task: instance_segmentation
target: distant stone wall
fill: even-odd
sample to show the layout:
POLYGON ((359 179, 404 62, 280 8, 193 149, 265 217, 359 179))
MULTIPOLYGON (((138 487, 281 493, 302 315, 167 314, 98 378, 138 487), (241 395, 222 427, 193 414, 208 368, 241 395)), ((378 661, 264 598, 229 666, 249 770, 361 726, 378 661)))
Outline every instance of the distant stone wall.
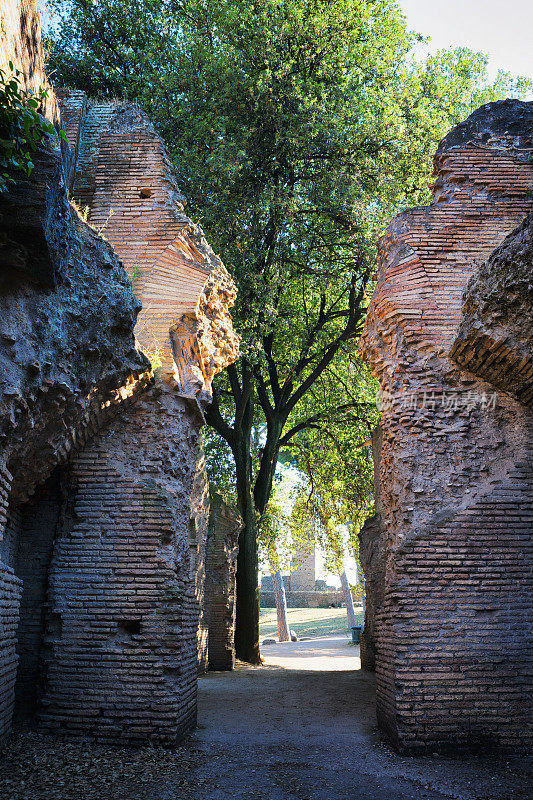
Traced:
MULTIPOLYGON (((288 608, 327 608, 331 606, 340 607, 344 600, 344 594, 341 590, 325 592, 315 591, 290 591, 286 592, 286 600, 288 608)), ((260 607, 267 608, 275 608, 275 597, 274 592, 270 592, 260 591, 260 607)))
POLYGON ((293 592, 310 591, 315 591, 315 549, 314 544, 306 548, 301 548, 295 553, 294 562, 295 567, 291 573, 288 587, 286 584, 286 589, 293 592))
POLYGON ((411 751, 472 745, 510 750, 529 748, 531 715, 526 686, 530 654, 526 631, 532 627, 531 610, 526 599, 531 578, 531 535, 533 528, 533 447, 531 410, 510 395, 497 390, 489 368, 480 368, 480 378, 458 367, 449 355, 476 371, 481 360, 470 356, 488 337, 477 336, 485 324, 497 333, 486 364, 497 358, 505 338, 511 345, 522 322, 513 318, 513 280, 500 282, 502 314, 484 318, 483 295, 466 288, 470 277, 489 286, 496 255, 483 266, 495 248, 531 212, 533 104, 508 101, 483 106, 444 139, 436 154, 432 205, 407 212, 394 219, 381 242, 378 284, 368 311, 361 348, 382 388, 381 432, 377 444, 376 516, 361 532, 361 554, 368 592, 365 659, 376 659, 378 720, 381 729, 398 748, 411 751), (495 331, 504 314, 506 335, 495 331), (477 323, 469 313, 476 306, 481 314, 477 323))

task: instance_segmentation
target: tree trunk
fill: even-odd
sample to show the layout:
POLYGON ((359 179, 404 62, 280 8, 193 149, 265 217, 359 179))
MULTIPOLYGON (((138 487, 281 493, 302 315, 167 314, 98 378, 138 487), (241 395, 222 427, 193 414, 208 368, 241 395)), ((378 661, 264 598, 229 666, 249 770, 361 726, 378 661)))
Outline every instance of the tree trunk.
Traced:
POLYGON ((342 590, 343 590, 347 613, 348 625, 350 628, 357 625, 353 601, 352 595, 346 573, 344 570, 340 577, 342 590))
POLYGON ((257 574, 258 570, 257 542, 255 521, 252 517, 247 519, 239 536, 239 551, 237 561, 236 590, 236 614, 235 641, 236 657, 248 663, 257 665, 261 663, 259 644, 259 591, 257 574))
POLYGON ((290 636, 285 591, 281 571, 277 570, 272 576, 273 585, 277 612, 278 638, 280 642, 290 641, 290 636))
POLYGON ((258 568, 257 525, 251 485, 251 468, 249 450, 249 440, 243 437, 233 451, 236 465, 236 478, 239 509, 243 522, 243 527, 239 536, 239 549, 237 561, 236 588, 236 613, 235 640, 236 658, 254 665, 261 664, 259 644, 259 601, 258 568))

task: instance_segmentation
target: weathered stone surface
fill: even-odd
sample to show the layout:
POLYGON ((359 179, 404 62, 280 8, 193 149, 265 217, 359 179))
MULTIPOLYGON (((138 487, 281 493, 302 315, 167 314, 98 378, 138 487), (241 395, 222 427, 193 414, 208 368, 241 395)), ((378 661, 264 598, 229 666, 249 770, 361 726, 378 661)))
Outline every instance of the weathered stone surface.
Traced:
POLYGON ((362 353, 370 362, 382 389, 381 443, 378 449, 376 517, 362 532, 361 546, 368 592, 365 648, 370 652, 376 646, 377 708, 380 727, 399 748, 411 750, 485 743, 504 749, 527 748, 527 709, 524 699, 528 655, 523 633, 532 626, 525 600, 530 573, 530 545, 533 526, 532 483, 532 416, 526 407, 483 380, 459 368, 449 356, 462 321, 464 289, 501 241, 532 211, 533 166, 528 157, 532 143, 533 104, 507 101, 484 106, 442 141, 434 161, 436 177, 431 207, 414 209, 394 219, 381 242, 378 284, 371 302, 362 339, 362 353))
POLYGON ((61 163, 58 151, 44 151, 35 158, 36 166, 30 179, 18 183, 13 192, 0 199, 0 225, 7 225, 14 251, 19 243, 27 255, 27 270, 6 262, 0 279, 0 362, 2 369, 0 384, 0 450, 13 477, 12 494, 19 499, 27 496, 66 455, 80 438, 94 416, 105 417, 106 404, 120 402, 123 394, 130 393, 139 377, 150 369, 148 360, 136 349, 133 331, 140 305, 133 296, 127 275, 108 244, 80 219, 68 203, 61 182, 61 163), (39 208, 34 231, 11 225, 11 213, 21 219, 25 207, 39 208), (38 268, 34 249, 45 254, 49 272, 55 276, 51 286, 32 279, 38 268))
MULTIPOLYGON (((228 313, 236 292, 228 273, 187 216, 163 144, 145 115, 132 105, 89 104, 82 93, 63 92, 66 125, 73 151, 50 147, 39 151, 34 172, 0 200, 0 254, 4 264, 0 280, 0 537, 0 702, 0 737, 9 730, 16 692, 18 712, 33 715, 37 711, 43 725, 59 734, 110 741, 152 740, 171 742, 195 725, 197 650, 206 652, 205 628, 198 624, 203 598, 208 509, 207 481, 199 433, 213 375, 236 356, 238 344, 228 313), (187 381, 175 360, 170 330, 183 323, 188 345, 187 381), (67 201, 67 184, 88 202, 82 212, 93 224, 88 226, 67 201), (149 361, 135 346, 136 339, 163 362, 155 387, 149 361), (144 309, 133 335, 140 304, 118 255, 123 257, 133 279, 139 276, 144 309)), ((33 50, 27 54, 37 73, 42 72, 42 50, 37 33, 33 50)), ((19 30, 25 36, 26 20, 21 18, 19 30)))
POLYGON ((462 320, 450 356, 461 366, 501 389, 515 396, 524 404, 533 405, 533 213, 508 236, 470 280, 466 288, 462 320))
POLYGON ((90 223, 101 230, 123 262, 133 280, 135 293, 144 305, 136 329, 137 338, 144 350, 158 355, 162 373, 174 376, 182 393, 197 397, 200 403, 209 399, 211 381, 214 375, 238 355, 238 338, 232 328, 228 310, 234 303, 236 289, 225 267, 209 246, 201 230, 184 213, 185 199, 178 187, 165 145, 147 116, 134 104, 89 101, 81 91, 60 90, 62 122, 75 152, 77 170, 71 179, 73 195, 81 209, 87 208, 90 223))
POLYGON ((20 273, 21 278, 44 288, 54 288, 65 275, 70 254, 72 213, 66 198, 60 149, 50 140, 49 146, 42 146, 34 156, 35 167, 28 178, 23 179, 17 175, 17 182, 11 185, 9 195, 0 195, 0 257, 5 270, 4 283, 16 281, 16 273, 20 273))
POLYGON ((286 586, 288 592, 311 592, 315 590, 316 571, 315 568, 315 547, 313 542, 312 545, 300 547, 296 552, 293 559, 292 568, 288 583, 286 586))
POLYGON ((66 200, 59 150, 42 148, 35 156, 35 169, 29 179, 18 182, 11 193, 0 198, 0 240, 9 243, 9 253, 25 257, 4 258, 0 282, 0 460, 3 478, 2 515, 0 522, 0 592, 4 595, 0 608, 0 736, 9 730, 14 704, 14 689, 18 658, 14 644, 18 637, 20 696, 26 698, 33 710, 38 692, 42 610, 45 599, 49 555, 54 539, 54 526, 35 497, 27 507, 22 505, 40 484, 112 416, 117 407, 132 400, 150 381, 149 362, 135 347, 133 330, 139 306, 132 293, 126 273, 109 246, 77 216, 66 200), (20 608, 22 579, 25 585, 20 608))

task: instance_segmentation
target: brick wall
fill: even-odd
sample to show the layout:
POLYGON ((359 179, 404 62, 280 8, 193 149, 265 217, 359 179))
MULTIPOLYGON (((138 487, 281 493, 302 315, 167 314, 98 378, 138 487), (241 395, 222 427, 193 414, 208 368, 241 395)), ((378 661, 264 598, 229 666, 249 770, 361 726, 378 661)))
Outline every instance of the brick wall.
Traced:
MULTIPOLYGON (((41 660, 43 628, 43 615, 48 575, 48 567, 59 508, 58 487, 55 479, 37 487, 15 475, 5 468, 0 468, 0 739, 9 732, 15 705, 15 683, 17 683, 18 708, 25 717, 34 712, 41 694, 42 679, 41 660)), ((145 375, 138 381, 132 380, 105 403, 96 394, 80 422, 79 430, 67 430, 55 439, 55 446, 48 460, 44 459, 41 466, 45 476, 60 464, 65 464, 76 446, 80 447, 116 413, 130 405, 136 393, 146 389, 148 379, 145 375)), ((24 445, 31 457, 32 442, 25 440, 24 445)), ((32 447, 41 447, 37 436, 32 447)))
POLYGON ((236 510, 227 505, 216 492, 212 492, 210 510, 206 568, 207 576, 205 595, 206 618, 208 629, 208 658, 210 670, 230 670, 234 668, 235 660, 234 638, 235 622, 236 563, 238 550, 238 538, 241 527, 241 520, 236 510))
MULTIPOLYGON (((10 730, 14 706, 14 690, 18 658, 16 652, 16 632, 18 621, 18 612, 21 593, 21 581, 15 576, 13 568, 0 557, 0 742, 10 730)), ((3 533, 8 520, 8 510, 11 475, 5 468, 0 466, 0 547, 2 547, 3 533)))
POLYGON ((159 354, 164 372, 175 376, 180 383, 187 384, 190 379, 183 371, 197 373, 201 387, 205 379, 202 360, 207 360, 192 328, 197 315, 199 299, 210 275, 215 270, 228 277, 223 266, 206 242, 202 232, 184 213, 185 198, 180 192, 165 146, 148 117, 136 105, 125 103, 88 102, 83 92, 62 89, 57 91, 60 98, 62 121, 74 154, 76 169, 70 179, 74 198, 82 210, 87 206, 90 223, 103 233, 123 262, 133 281, 135 294, 144 304, 136 326, 136 335, 145 352, 159 354), (177 324, 180 329, 177 340, 185 338, 177 347, 184 352, 177 353, 169 335, 169 329, 177 324))
POLYGON ((451 357, 462 367, 479 376, 533 408, 533 328, 531 321, 533 314, 533 293, 531 289, 531 275, 533 263, 533 212, 502 243, 491 255, 487 262, 470 278, 465 292, 462 318, 456 339, 450 352, 451 357))
MULTIPOLYGON (((378 570, 382 586, 367 606, 369 630, 375 630, 378 720, 381 728, 398 747, 411 751, 468 744, 524 749, 531 737, 523 688, 529 657, 524 632, 532 623, 526 597, 531 578, 530 544, 533 521, 531 482, 531 412, 514 399, 458 367, 448 356, 462 318, 462 295, 470 276, 482 265, 494 249, 532 208, 533 166, 529 161, 533 104, 506 101, 482 107, 442 142, 435 159, 436 180, 431 207, 409 211, 394 220, 381 241, 378 283, 367 315, 362 349, 382 387, 382 436, 376 504, 380 544, 370 549, 384 552, 378 570)), ((367 560, 365 567, 372 587, 372 564, 367 560)), ((362 531, 362 553, 370 535, 362 531)))
MULTIPOLYGON (((60 733, 106 740, 153 740, 171 742, 195 724, 197 660, 207 660, 207 626, 199 623, 204 583, 208 500, 199 433, 213 375, 236 358, 238 344, 228 312, 236 294, 232 280, 197 228, 186 216, 166 149, 146 116, 132 104, 89 103, 82 92, 60 92, 71 152, 38 151, 42 166, 15 188, 17 218, 32 213, 33 230, 56 246, 47 255, 45 283, 36 264, 43 247, 33 232, 34 250, 27 250, 27 228, 14 231, 8 215, 3 229, 25 269, 7 265, 25 289, 9 284, 0 308, 2 383, 0 463, 8 466, 0 487, 0 533, 4 533, 8 506, 12 513, 0 555, 0 737, 10 728, 17 666, 16 630, 19 625, 18 696, 33 708, 42 691, 40 717, 45 726, 60 733), (157 385, 142 395, 153 382, 145 360, 134 347, 132 329, 139 309, 117 256, 123 259, 144 306, 134 333, 145 350, 163 360, 157 385), (58 465, 65 465, 61 501, 36 486, 58 465), (83 210, 87 204, 92 230, 68 206, 63 172, 83 210), (20 582, 12 567, 25 581, 19 624, 20 582)), ((10 56, 11 36, 40 83, 42 47, 34 2, 0 4, 1 58, 10 56)))
POLYGON ((23 586, 19 612, 19 622, 17 630, 17 652, 19 659, 15 689, 15 713, 20 718, 31 718, 36 712, 42 691, 41 652, 43 642, 44 612, 48 581, 48 572, 61 506, 61 496, 59 482, 59 469, 39 488, 24 506, 13 509, 17 518, 17 547, 15 563, 15 571, 23 586))
POLYGON ((189 534, 196 508, 205 501, 195 497, 199 416, 194 419, 185 402, 164 384, 146 394, 97 436, 69 465, 69 489, 50 569, 49 612, 47 617, 45 662, 46 682, 41 721, 46 728, 72 736, 91 736, 98 740, 146 740, 172 742, 196 723, 197 633, 199 605, 195 590, 196 561, 189 534))

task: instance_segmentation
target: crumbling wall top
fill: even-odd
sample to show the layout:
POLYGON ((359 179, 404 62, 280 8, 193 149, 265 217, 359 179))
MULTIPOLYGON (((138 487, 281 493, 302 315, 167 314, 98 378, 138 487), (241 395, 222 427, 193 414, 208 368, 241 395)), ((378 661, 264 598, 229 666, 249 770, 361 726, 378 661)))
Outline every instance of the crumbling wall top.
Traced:
POLYGON ((526 148, 526 159, 528 154, 527 147, 533 146, 533 103, 514 99, 506 99, 500 101, 488 103, 478 108, 465 120, 452 129, 441 141, 436 152, 436 156, 455 148, 463 148, 469 145, 475 145, 485 147, 501 147, 504 142, 507 147, 526 148))
POLYGON ((76 166, 72 180, 73 195, 83 212, 87 210, 90 223, 102 232, 124 263, 143 307, 136 328, 136 336, 144 351, 158 364, 160 377, 176 381, 179 392, 203 402, 209 400, 212 377, 238 356, 238 339, 232 327, 229 309, 234 303, 236 289, 228 273, 205 239, 202 231, 184 213, 185 199, 177 186, 176 177, 164 143, 146 114, 131 103, 91 102, 80 92, 60 90, 64 125, 75 153, 76 166))

